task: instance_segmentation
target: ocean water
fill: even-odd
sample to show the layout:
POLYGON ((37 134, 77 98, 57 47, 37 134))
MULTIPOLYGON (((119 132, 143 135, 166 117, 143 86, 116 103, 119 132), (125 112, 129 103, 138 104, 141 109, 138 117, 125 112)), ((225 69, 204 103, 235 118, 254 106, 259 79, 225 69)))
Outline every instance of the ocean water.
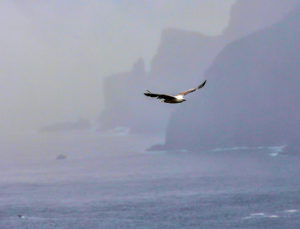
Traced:
POLYGON ((6 136, 1 138, 0 187, 0 229, 37 228, 149 228, 293 228, 300 228, 300 157, 286 155, 279 153, 275 156, 267 149, 246 152, 238 149, 233 151, 221 150, 214 152, 190 152, 183 150, 176 152, 145 152, 148 146, 161 140, 161 137, 141 136, 101 136, 95 133, 76 134, 44 135, 36 134, 28 136, 6 136), (63 160, 55 160, 60 153, 67 157, 63 160))

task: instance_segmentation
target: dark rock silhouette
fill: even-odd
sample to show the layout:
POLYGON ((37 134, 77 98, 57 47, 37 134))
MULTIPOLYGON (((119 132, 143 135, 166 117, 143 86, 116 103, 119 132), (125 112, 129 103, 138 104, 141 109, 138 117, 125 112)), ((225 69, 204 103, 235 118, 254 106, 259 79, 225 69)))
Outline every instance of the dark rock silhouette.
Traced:
POLYGON ((157 131, 162 127, 158 124, 166 125, 166 121, 167 115, 166 110, 162 109, 162 112, 166 117, 156 117, 153 112, 156 108, 154 103, 150 104, 145 103, 145 99, 143 95, 146 85, 151 85, 151 81, 147 73, 145 71, 144 62, 141 58, 134 66, 131 72, 118 74, 105 78, 103 90, 105 97, 105 108, 100 117, 100 130, 112 130, 121 127, 130 129, 130 132, 141 132, 145 131, 149 132, 153 131, 157 131), (148 128, 144 129, 146 125, 148 128))
POLYGON ((63 160, 67 158, 67 156, 63 154, 59 154, 56 158, 56 160, 63 160))
POLYGON ((174 149, 189 149, 193 150, 210 149, 218 147, 287 145, 287 151, 300 151, 300 75, 300 9, 299 7, 279 23, 227 45, 217 58, 212 67, 206 72, 207 84, 202 94, 193 98, 191 102, 183 104, 172 116, 168 128, 165 148, 174 149))
POLYGON ((151 69, 149 73, 145 72, 143 60, 138 61, 130 72, 117 74, 107 77, 103 85, 103 89, 105 100, 105 109, 100 116, 100 129, 113 129, 119 126, 129 127, 134 132, 151 132, 164 131, 170 115, 176 108, 155 103, 143 97, 143 92, 147 89, 154 92, 165 92, 171 94, 193 87, 203 81, 203 74, 209 67, 217 55, 228 43, 268 26, 282 19, 297 3, 293 0, 267 0, 263 2, 260 0, 239 0, 233 8, 229 27, 219 36, 213 37, 203 35, 199 33, 180 30, 170 28, 163 31, 161 37, 161 41, 157 53, 153 59, 151 65, 151 69))
POLYGON ((26 217, 24 215, 18 214, 17 216, 21 219, 25 219, 26 217))

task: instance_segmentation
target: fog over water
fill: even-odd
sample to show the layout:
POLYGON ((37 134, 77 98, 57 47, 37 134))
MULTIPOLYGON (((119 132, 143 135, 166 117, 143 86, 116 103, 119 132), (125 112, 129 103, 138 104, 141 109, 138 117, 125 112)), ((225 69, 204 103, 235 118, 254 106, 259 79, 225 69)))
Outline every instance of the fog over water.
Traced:
POLYGON ((1 140, 1 150, 6 153, 5 160, 1 160, 0 201, 0 228, 110 228, 135 228, 140 226, 147 228, 197 228, 201 227, 244 228, 257 228, 264 227, 279 228, 299 225, 300 201, 299 196, 300 182, 298 177, 300 157, 279 154, 275 157, 269 154, 279 149, 246 150, 242 149, 217 149, 213 152, 191 152, 187 151, 161 152, 150 152, 144 151, 148 146, 159 141, 163 137, 137 136, 107 136, 91 133, 69 133, 57 135, 50 134, 15 137, 13 145, 7 138, 1 140), (66 159, 56 159, 59 154, 65 155, 66 159))
POLYGON ((266 0, 263 5, 260 0, 135 1, 35 1, 5 0, 0 2, 0 109, 0 229, 81 228, 181 228, 300 228, 300 192, 299 115, 299 64, 299 4, 292 0, 266 0), (208 76, 207 86, 191 95, 184 104, 170 105, 143 96, 143 89, 173 93, 195 86, 208 76))

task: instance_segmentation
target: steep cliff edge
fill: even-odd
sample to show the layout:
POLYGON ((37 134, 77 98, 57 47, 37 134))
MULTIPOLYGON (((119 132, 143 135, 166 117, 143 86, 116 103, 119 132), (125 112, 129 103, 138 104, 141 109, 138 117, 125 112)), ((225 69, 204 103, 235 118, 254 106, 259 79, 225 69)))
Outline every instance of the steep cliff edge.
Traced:
POLYGON ((266 0, 263 6, 261 0, 241 0, 236 3, 232 10, 230 24, 226 30, 219 36, 213 37, 194 32, 190 32, 171 28, 163 30, 161 37, 161 41, 156 54, 152 60, 150 72, 146 73, 144 67, 143 61, 139 60, 135 65, 130 72, 115 74, 106 78, 103 84, 103 89, 105 100, 105 109, 102 113, 99 120, 101 129, 111 129, 121 126, 129 127, 131 130, 141 132, 161 132, 165 131, 169 117, 176 107, 148 101, 148 98, 144 98, 143 93, 146 89, 156 92, 175 93, 193 87, 203 80, 204 73, 209 67, 217 55, 227 44, 248 34, 261 29, 279 20, 291 10, 295 4, 293 0, 266 0))
POLYGON ((213 66, 207 71, 206 76, 208 82, 205 89, 182 106, 172 115, 167 132, 165 148, 172 149, 189 149, 193 150, 210 149, 220 147, 287 145, 295 150, 300 146, 300 63, 300 7, 279 23, 274 25, 267 29, 260 31, 227 45, 214 62, 213 66))

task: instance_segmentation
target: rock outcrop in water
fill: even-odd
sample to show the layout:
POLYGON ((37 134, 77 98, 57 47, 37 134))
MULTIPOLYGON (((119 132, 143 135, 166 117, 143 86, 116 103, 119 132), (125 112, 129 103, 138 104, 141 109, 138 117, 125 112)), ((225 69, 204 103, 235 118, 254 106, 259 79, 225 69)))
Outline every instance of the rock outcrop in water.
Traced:
POLYGON ((63 154, 59 154, 56 158, 56 160, 63 160, 67 158, 67 156, 63 154))
POLYGON ((173 114, 167 130, 166 144, 164 148, 197 150, 221 147, 246 146, 251 147, 255 146, 288 145, 287 149, 294 152, 300 149, 300 38, 300 6, 279 23, 234 42, 228 45, 218 56, 213 65, 206 73, 207 83, 206 88, 197 96, 182 106, 173 114))
POLYGON ((117 74, 107 77, 103 84, 103 88, 105 100, 105 110, 101 113, 99 121, 101 130, 113 129, 121 126, 130 128, 132 132, 161 132, 165 130, 170 115, 176 108, 173 106, 166 106, 153 101, 149 102, 143 96, 143 92, 147 89, 157 92, 164 91, 170 94, 193 87, 203 80, 203 75, 219 52, 229 43, 233 41, 272 24, 282 19, 295 5, 295 0, 267 0, 263 2, 260 0, 239 0, 232 9, 232 14, 229 26, 220 36, 214 37, 206 36, 199 33, 185 31, 174 29, 167 29, 162 32, 161 41, 156 54, 152 62, 150 72, 146 72, 143 60, 140 60, 135 64, 130 72, 117 74))

